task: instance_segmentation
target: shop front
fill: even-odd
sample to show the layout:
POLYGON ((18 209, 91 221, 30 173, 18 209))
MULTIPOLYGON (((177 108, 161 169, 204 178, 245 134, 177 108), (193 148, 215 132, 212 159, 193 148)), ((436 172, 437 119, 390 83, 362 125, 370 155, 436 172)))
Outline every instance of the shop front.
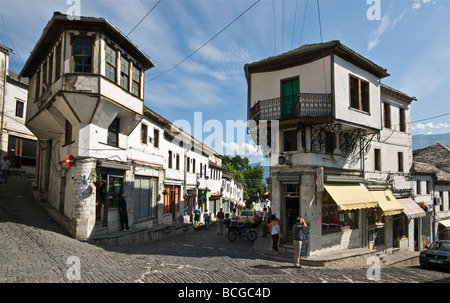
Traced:
POLYGON ((400 198, 402 199, 397 199, 404 208, 402 213, 394 217, 395 228, 394 241, 394 247, 398 247, 403 249, 414 250, 418 251, 425 247, 430 240, 431 242, 431 234, 427 234, 426 230, 429 229, 429 218, 427 221, 427 214, 412 198, 400 198))
POLYGON ((450 219, 446 219, 438 221, 438 239, 441 240, 450 240, 450 219))
POLYGON ((180 211, 182 206, 180 206, 181 189, 181 185, 175 184, 165 184, 164 187, 163 194, 164 198, 163 203, 163 224, 170 225, 177 221, 183 222, 182 214, 180 211))
POLYGON ((380 191, 369 191, 374 196, 378 203, 379 208, 370 212, 372 215, 368 215, 368 241, 369 245, 378 248, 376 249, 390 248, 395 247, 396 236, 398 233, 398 229, 402 230, 395 222, 395 217, 403 212, 404 208, 397 200, 389 190, 380 191))
POLYGON ((130 165, 124 163, 120 163, 103 161, 99 161, 97 165, 97 171, 94 183, 96 187, 96 230, 102 229, 102 228, 109 232, 113 231, 120 230, 120 224, 118 208, 118 203, 121 197, 125 192, 125 177, 126 171, 130 169, 130 165))
MULTIPOLYGON (((368 246, 369 242, 368 238, 373 232, 368 230, 371 220, 365 220, 378 212, 378 202, 365 186, 359 183, 324 183, 324 190, 321 195, 322 209, 322 230, 321 248, 322 252, 327 252, 368 246)), ((377 223, 377 217, 373 217, 373 222, 377 223)))

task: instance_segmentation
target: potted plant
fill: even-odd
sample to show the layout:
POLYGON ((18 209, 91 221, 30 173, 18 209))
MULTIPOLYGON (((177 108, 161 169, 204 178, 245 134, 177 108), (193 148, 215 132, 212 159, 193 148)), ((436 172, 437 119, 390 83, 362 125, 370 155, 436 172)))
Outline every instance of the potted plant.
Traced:
POLYGON ((98 187, 100 187, 107 181, 100 175, 95 174, 93 175, 94 179, 94 185, 98 187))
POLYGON ((165 188, 162 192, 163 195, 168 195, 169 193, 167 189, 165 188))

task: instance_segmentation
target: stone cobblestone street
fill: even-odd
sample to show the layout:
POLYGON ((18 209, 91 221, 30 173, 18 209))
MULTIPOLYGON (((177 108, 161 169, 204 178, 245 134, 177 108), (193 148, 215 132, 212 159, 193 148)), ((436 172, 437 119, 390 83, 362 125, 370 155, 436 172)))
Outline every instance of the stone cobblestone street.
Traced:
POLYGON ((208 231, 201 230, 158 241, 118 247, 100 247, 73 239, 63 232, 56 223, 49 218, 41 206, 33 200, 30 179, 11 177, 8 184, 0 184, 0 283, 7 283, 95 282, 160 283, 226 283, 230 282, 251 283, 298 283, 302 282, 325 283, 398 283, 433 282, 450 283, 450 277, 448 272, 437 270, 425 270, 416 265, 381 267, 379 281, 371 281, 367 279, 368 266, 359 268, 352 267, 332 268, 309 267, 304 266, 300 269, 293 267, 291 263, 278 261, 255 254, 252 243, 246 240, 229 241, 225 235, 219 237, 213 227, 208 231), (79 276, 74 275, 72 256, 79 261, 79 276))

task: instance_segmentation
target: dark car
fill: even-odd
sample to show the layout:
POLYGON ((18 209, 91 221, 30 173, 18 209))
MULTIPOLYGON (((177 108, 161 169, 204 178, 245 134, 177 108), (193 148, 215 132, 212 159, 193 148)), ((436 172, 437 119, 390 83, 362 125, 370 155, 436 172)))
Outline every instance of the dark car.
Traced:
POLYGON ((420 253, 419 260, 420 266, 423 268, 434 267, 438 267, 450 270, 450 240, 439 240, 434 242, 420 253))

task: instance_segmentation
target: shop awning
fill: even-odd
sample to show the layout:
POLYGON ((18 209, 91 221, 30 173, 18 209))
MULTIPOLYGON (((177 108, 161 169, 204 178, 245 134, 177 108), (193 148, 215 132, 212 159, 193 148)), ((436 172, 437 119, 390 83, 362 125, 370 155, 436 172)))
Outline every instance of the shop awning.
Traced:
POLYGON ((348 210, 368 208, 374 208, 378 207, 378 203, 374 197, 364 185, 357 183, 353 184, 349 183, 325 183, 324 188, 332 198, 337 205, 339 211, 344 210, 348 210))
POLYGON ((382 215, 385 216, 390 216, 402 213, 404 209, 403 205, 401 205, 393 195, 391 191, 387 190, 383 191, 370 191, 370 192, 375 198, 378 201, 379 205, 383 212, 382 215))
POLYGON ((438 221, 438 223, 443 225, 444 227, 449 228, 450 228, 450 219, 448 219, 444 220, 438 221))
POLYGON ((413 219, 423 217, 427 214, 426 213, 415 201, 410 198, 405 198, 403 199, 397 199, 404 207, 403 211, 409 219, 413 219))

